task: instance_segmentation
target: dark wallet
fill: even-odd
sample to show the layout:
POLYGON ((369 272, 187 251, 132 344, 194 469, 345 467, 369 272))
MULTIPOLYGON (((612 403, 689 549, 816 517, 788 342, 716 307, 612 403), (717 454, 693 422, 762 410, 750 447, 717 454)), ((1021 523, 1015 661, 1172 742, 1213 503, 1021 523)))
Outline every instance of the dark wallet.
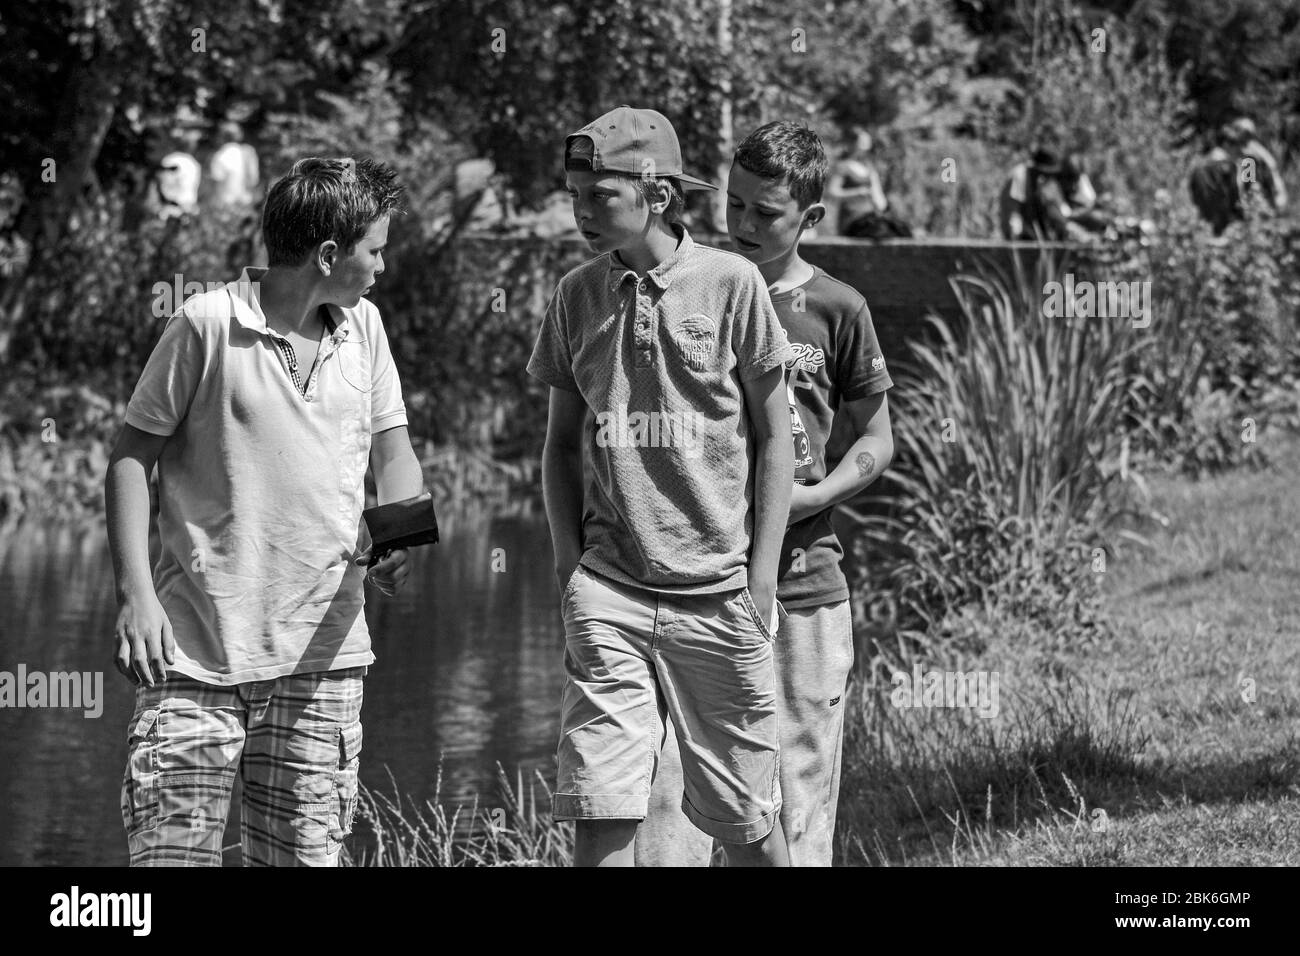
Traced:
POLYGON ((372 540, 372 563, 377 561, 391 551, 426 544, 437 543, 439 539, 438 526, 431 494, 426 492, 419 496, 363 510, 363 516, 372 540))

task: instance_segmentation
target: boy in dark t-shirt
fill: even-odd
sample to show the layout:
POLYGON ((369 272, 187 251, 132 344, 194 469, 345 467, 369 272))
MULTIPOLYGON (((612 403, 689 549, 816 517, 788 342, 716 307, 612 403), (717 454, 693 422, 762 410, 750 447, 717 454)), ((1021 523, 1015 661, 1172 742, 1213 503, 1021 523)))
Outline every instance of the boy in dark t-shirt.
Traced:
MULTIPOLYGON (((827 175, 826 151, 813 130, 791 122, 772 122, 756 130, 737 149, 728 184, 728 229, 737 251, 758 266, 796 356, 787 365, 796 472, 787 531, 779 565, 777 598, 790 615, 776 643, 780 745, 781 818, 793 866, 830 866, 839 785, 845 687, 853 659, 849 589, 840 565, 842 549, 829 520, 834 506, 863 490, 887 468, 894 451, 885 391, 892 385, 865 300, 857 291, 804 261, 798 254, 798 239, 826 215, 820 199, 827 175), (826 447, 836 413, 848 415, 858 439, 833 469, 826 462, 826 447)), ((637 860, 642 865, 702 865, 708 862, 711 846, 678 821, 671 750, 666 746, 646 821, 637 837, 637 860)))

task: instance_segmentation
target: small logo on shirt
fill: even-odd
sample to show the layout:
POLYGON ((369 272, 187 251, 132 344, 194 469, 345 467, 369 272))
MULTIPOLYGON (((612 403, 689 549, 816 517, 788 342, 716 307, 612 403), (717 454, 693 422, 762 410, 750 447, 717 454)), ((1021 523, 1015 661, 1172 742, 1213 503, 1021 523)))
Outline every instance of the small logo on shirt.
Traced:
POLYGON ((871 367, 873 371, 883 371, 885 367, 885 363, 883 355, 876 355, 871 361, 871 367))
POLYGON ((787 363, 787 368, 797 371, 802 371, 813 375, 825 366, 825 354, 822 349, 809 344, 790 342, 794 353, 794 358, 787 363))
POLYGON ((673 340, 684 359, 693 370, 704 371, 713 352, 716 337, 714 320, 705 314, 695 313, 683 320, 673 334, 673 340))

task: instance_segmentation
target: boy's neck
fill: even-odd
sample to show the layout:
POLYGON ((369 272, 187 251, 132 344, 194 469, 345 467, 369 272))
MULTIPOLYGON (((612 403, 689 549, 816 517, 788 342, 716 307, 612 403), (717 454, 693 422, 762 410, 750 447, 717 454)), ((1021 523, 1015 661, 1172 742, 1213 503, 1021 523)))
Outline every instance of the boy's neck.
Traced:
POLYGON ((311 282, 301 277, 291 270, 271 268, 260 279, 257 290, 258 302, 270 328, 278 332, 313 332, 318 318, 318 308, 323 303, 316 298, 311 282))
POLYGON ((681 238, 673 226, 665 222, 650 227, 635 245, 630 245, 617 250, 618 259, 639 275, 643 276, 671 256, 680 244, 681 238))
POLYGON ((814 274, 813 267, 799 256, 797 244, 780 257, 761 264, 758 269, 769 289, 769 294, 778 294, 789 291, 807 282, 814 274))

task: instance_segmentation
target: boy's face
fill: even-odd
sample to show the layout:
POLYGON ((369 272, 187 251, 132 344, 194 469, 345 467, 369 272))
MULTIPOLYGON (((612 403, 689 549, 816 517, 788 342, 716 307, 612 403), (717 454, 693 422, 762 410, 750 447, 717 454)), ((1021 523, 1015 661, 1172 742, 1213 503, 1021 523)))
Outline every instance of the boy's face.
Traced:
POLYGON ((796 245, 802 231, 818 222, 825 210, 821 203, 815 203, 802 211, 784 181, 760 177, 733 162, 727 184, 727 225, 729 234, 738 252, 757 265, 777 259, 789 252, 796 245))
POLYGON ((566 188, 570 196, 575 225, 594 251, 604 253, 626 247, 641 239, 646 233, 651 211, 632 178, 610 173, 595 173, 583 170, 566 171, 566 188))
POLYGON ((370 228, 349 253, 340 249, 336 250, 334 262, 329 278, 330 301, 342 307, 351 308, 356 306, 384 271, 383 252, 387 242, 390 217, 385 215, 371 224, 370 228))

